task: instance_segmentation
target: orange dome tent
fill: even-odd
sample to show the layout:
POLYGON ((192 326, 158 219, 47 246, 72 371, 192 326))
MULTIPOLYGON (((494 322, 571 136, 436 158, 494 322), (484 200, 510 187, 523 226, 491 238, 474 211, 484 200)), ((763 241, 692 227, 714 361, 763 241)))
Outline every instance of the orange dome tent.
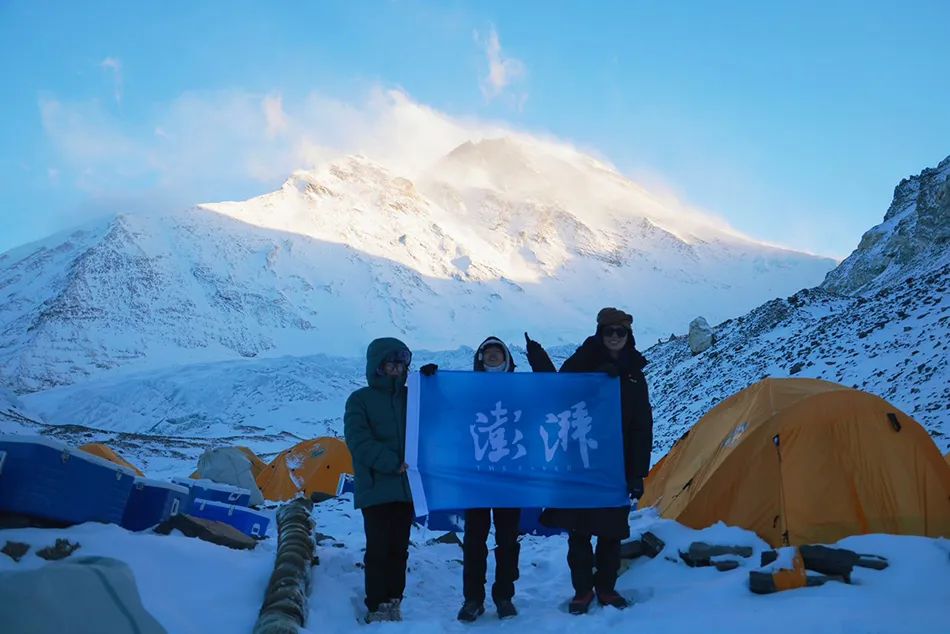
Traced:
POLYGON ((120 456, 116 452, 106 445, 101 443, 89 443, 79 447, 80 450, 110 461, 128 468, 134 472, 139 476, 144 476, 143 472, 120 456))
POLYGON ((928 433, 917 422, 879 397, 826 381, 797 379, 765 379, 730 397, 708 412, 649 474, 641 507, 656 506, 661 515, 697 529, 720 521, 752 530, 774 547, 786 544, 831 543, 851 534, 884 533, 950 537, 950 469, 928 433))
POLYGON ((251 450, 247 447, 243 446, 235 446, 239 450, 250 460, 252 472, 255 479, 267 468, 267 463, 260 458, 251 450))
POLYGON ((353 473, 351 456, 345 444, 341 439, 330 437, 322 437, 316 439, 303 441, 276 456, 273 460, 260 474, 256 480, 265 498, 271 500, 285 500, 293 498, 300 492, 308 496, 315 492, 320 492, 335 495, 341 473, 353 473))

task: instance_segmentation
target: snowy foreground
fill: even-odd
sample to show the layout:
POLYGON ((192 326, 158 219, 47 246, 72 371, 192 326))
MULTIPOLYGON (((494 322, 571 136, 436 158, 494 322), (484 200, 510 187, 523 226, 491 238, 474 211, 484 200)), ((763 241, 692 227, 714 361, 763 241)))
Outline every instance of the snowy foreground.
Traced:
MULTIPOLYGON (((381 631, 413 633, 478 630, 549 632, 603 631, 662 633, 696 631, 733 632, 946 632, 950 603, 950 540, 876 535, 847 538, 839 546, 887 557, 891 564, 884 572, 855 567, 852 585, 834 583, 759 597, 747 589, 748 571, 758 566, 759 552, 768 546, 749 531, 718 525, 698 532, 657 517, 651 509, 630 515, 633 536, 649 529, 667 543, 657 559, 638 558, 621 574, 617 589, 635 603, 624 612, 595 606, 587 616, 569 616, 565 605, 571 594, 564 536, 523 538, 520 575, 515 600, 521 614, 511 621, 499 622, 491 606, 479 622, 463 625, 454 619, 461 602, 461 547, 431 542, 438 534, 416 527, 413 532, 403 623, 360 625, 357 620, 362 611, 362 522, 349 495, 317 505, 314 511, 318 531, 328 536, 318 547, 320 565, 314 568, 307 632, 381 631), (721 544, 753 546, 755 553, 736 570, 721 573, 712 568, 690 568, 677 557, 677 551, 698 540, 721 544)), ((129 532, 116 526, 90 523, 66 529, 12 529, 0 531, 0 542, 11 540, 31 543, 31 551, 18 563, 0 555, 0 572, 46 565, 34 552, 62 537, 82 543, 77 555, 109 555, 127 562, 134 573, 145 607, 173 634, 216 632, 251 632, 272 567, 277 540, 273 533, 252 552, 232 550, 175 534, 168 536, 129 532)), ((489 580, 494 573, 490 557, 489 580)))

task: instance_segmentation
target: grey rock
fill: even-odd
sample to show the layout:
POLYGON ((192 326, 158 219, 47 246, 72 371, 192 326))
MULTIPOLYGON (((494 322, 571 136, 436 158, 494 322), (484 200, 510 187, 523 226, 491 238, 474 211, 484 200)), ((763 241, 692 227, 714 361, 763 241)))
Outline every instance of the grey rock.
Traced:
POLYGON ((680 552, 680 557, 691 567, 701 567, 715 565, 711 558, 725 555, 734 555, 745 558, 753 556, 753 548, 746 546, 712 545, 702 542, 693 542, 686 552, 680 552))
POLYGON ((704 318, 700 316, 691 321, 689 327, 688 342, 691 352, 694 356, 701 353, 711 347, 715 340, 714 334, 712 328, 704 318))
POLYGON ((733 570, 739 567, 739 562, 735 560, 722 560, 713 562, 713 565, 718 571, 723 572, 733 570))
POLYGON ((19 562, 22 557, 31 549, 29 544, 19 542, 7 541, 4 546, 0 551, 8 556, 16 562, 19 562))
POLYGON ((70 542, 68 539, 58 538, 53 545, 47 547, 37 551, 37 556, 50 561, 54 561, 64 559, 80 548, 80 544, 76 542, 70 542))

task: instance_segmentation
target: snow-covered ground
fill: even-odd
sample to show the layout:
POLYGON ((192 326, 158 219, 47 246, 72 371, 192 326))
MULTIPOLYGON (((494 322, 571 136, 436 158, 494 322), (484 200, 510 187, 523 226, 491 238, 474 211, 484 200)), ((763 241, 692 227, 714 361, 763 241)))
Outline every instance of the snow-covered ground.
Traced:
MULTIPOLYGON (((524 536, 515 601, 521 615, 510 621, 499 621, 490 607, 476 623, 463 625, 454 619, 461 602, 461 548, 455 544, 431 543, 438 535, 418 526, 413 530, 403 622, 366 626, 358 622, 362 609, 362 519, 348 495, 316 505, 313 515, 319 532, 331 536, 318 544, 319 565, 312 569, 313 581, 306 632, 322 633, 365 631, 427 633, 500 630, 535 632, 731 632, 928 633, 946 630, 950 592, 950 540, 878 535, 853 537, 840 541, 839 546, 887 557, 891 566, 882 572, 856 567, 851 586, 836 582, 770 595, 754 595, 747 588, 748 572, 758 567, 759 553, 768 546, 750 532, 720 524, 698 532, 657 517, 651 509, 631 514, 631 531, 635 537, 648 529, 667 543, 664 550, 656 559, 638 558, 619 577, 617 589, 635 603, 627 611, 596 607, 586 616, 569 616, 565 604, 572 594, 566 562, 566 538, 524 536), (676 555, 693 541, 754 547, 754 554, 733 571, 719 572, 712 568, 690 568, 676 555)), ((89 523, 66 529, 0 529, 0 540, 24 541, 34 546, 19 564, 0 554, 0 572, 48 565, 33 552, 63 536, 82 545, 76 555, 103 555, 123 560, 132 568, 145 607, 173 634, 251 631, 273 564, 277 540, 272 534, 253 551, 236 551, 174 534, 131 533, 119 527, 89 523)), ((489 557, 489 581, 495 566, 489 557)))

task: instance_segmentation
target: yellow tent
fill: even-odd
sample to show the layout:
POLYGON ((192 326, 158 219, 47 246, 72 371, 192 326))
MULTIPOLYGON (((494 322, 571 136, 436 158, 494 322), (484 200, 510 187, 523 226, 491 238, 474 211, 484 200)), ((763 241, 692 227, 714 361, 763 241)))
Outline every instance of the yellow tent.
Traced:
POLYGON ((251 464, 252 473, 255 479, 267 468, 267 463, 260 458, 251 450, 247 447, 243 446, 236 446, 236 448, 242 452, 250 460, 251 464))
POLYGON ((116 452, 106 445, 101 443, 89 443, 79 447, 80 450, 129 468, 139 476, 144 476, 143 472, 120 456, 116 452))
POLYGON ((656 506, 661 515, 698 529, 719 521, 753 530, 771 545, 831 543, 852 534, 885 533, 950 537, 950 469, 927 432, 915 421, 879 397, 833 383, 811 379, 765 379, 727 399, 708 412, 650 473, 641 506, 656 506))
POLYGON ((259 475, 256 480, 265 498, 272 500, 285 500, 293 498, 300 492, 308 496, 315 492, 320 492, 332 495, 336 493, 337 484, 342 473, 353 473, 352 459, 344 442, 337 438, 323 437, 317 439, 302 441, 290 449, 280 453, 274 459, 259 475))

